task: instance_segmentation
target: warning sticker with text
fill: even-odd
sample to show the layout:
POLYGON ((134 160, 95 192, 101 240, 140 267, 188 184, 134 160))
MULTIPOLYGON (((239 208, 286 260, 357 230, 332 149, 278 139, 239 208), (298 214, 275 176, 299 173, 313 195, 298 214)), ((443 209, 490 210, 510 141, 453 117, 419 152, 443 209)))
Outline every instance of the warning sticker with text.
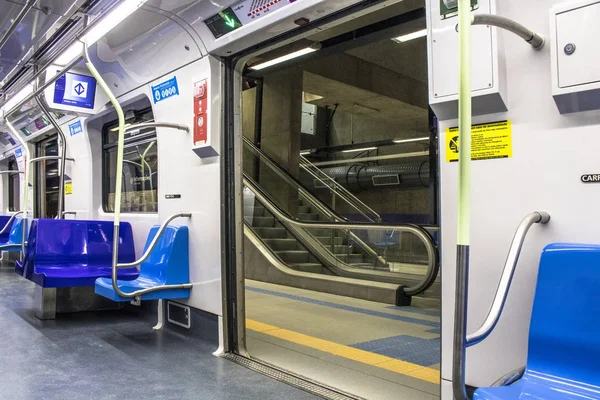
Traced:
MULTIPOLYGON (((503 158, 512 158, 512 130, 510 121, 501 121, 492 123, 476 125, 472 125, 472 147, 471 156, 472 160, 483 160, 503 158)), ((456 162, 459 158, 459 132, 458 128, 448 128, 446 132, 446 158, 447 162, 456 162)))

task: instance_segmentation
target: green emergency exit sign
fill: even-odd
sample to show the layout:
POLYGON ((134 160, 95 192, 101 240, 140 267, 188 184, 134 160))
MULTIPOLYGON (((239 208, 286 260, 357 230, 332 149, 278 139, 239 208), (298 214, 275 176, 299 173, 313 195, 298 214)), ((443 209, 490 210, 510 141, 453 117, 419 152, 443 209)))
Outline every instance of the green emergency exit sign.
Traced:
MULTIPOLYGON (((450 18, 457 15, 458 9, 458 0, 440 0, 440 14, 442 19, 450 18)), ((472 10, 478 9, 478 0, 471 0, 471 4, 472 10)))

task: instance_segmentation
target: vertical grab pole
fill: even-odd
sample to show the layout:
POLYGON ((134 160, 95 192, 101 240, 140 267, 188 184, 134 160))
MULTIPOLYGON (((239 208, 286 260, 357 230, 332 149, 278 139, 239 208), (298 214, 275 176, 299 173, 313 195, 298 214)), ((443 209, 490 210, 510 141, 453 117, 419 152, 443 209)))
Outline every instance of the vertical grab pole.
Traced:
POLYGON ((112 286, 116 293, 120 292, 117 281, 117 266, 118 260, 119 238, 120 215, 121 207, 122 185, 122 176, 124 152, 125 119, 123 110, 118 101, 104 80, 91 61, 89 55, 87 42, 84 42, 84 59, 87 67, 104 91, 115 109, 118 117, 118 139, 115 184, 114 211, 113 243, 112 264, 112 286))
POLYGON ((471 90, 471 27, 472 21, 470 0, 459 0, 458 14, 459 18, 459 128, 459 152, 458 175, 457 252, 456 275, 454 332, 453 347, 453 371, 452 375, 454 400, 462 400, 470 398, 466 392, 465 381, 466 336, 469 268, 470 226, 471 191, 471 122, 472 117, 471 90))
POLYGON ((16 130, 8 118, 5 118, 5 123, 11 132, 13 137, 18 140, 24 153, 24 178, 23 199, 24 203, 23 210, 23 215, 22 238, 20 259, 23 260, 25 251, 26 234, 28 230, 28 205, 29 183, 30 161, 31 157, 29 149, 27 145, 16 130))
POLYGON ((58 219, 63 219, 64 203, 64 183, 65 177, 66 155, 66 147, 67 145, 65 136, 61 129, 59 125, 54 118, 39 96, 35 96, 35 100, 42 111, 50 121, 57 133, 60 138, 61 147, 61 155, 59 167, 59 186, 58 209, 58 219))

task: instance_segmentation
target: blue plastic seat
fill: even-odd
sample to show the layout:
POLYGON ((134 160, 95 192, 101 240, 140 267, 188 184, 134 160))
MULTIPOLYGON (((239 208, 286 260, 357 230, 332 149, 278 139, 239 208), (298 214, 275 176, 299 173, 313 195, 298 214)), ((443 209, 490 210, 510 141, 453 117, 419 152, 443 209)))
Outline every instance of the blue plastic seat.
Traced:
POLYGON ((529 344, 527 365, 523 378, 509 386, 477 389, 473 398, 477 400, 565 400, 600 399, 600 245, 554 244, 545 248, 541 258, 536 292, 534 302, 529 335, 529 344))
MULTIPOLYGON (((113 221, 62 220, 54 219, 37 219, 32 222, 25 253, 24 260, 16 262, 14 271, 44 288, 56 288, 94 286, 96 279, 100 277, 110 277, 112 272, 113 221)), ((132 229, 130 224, 122 221, 119 232, 119 262, 131 262, 135 260, 135 253, 132 229)), ((134 279, 138 277, 140 271, 136 268, 127 268, 119 271, 119 278, 124 279, 134 279)))
MULTIPOLYGON (((167 226, 147 260, 141 264, 139 278, 131 281, 116 281, 121 291, 128 293, 147 288, 160 286, 190 283, 189 272, 188 226, 167 226)), ((95 290, 97 294, 117 302, 128 302, 133 299, 120 296, 113 289, 111 279, 101 278, 96 281, 95 290)), ((190 289, 167 289, 148 293, 141 296, 141 300, 171 299, 188 298, 190 294, 190 289)), ((144 253, 159 230, 159 226, 154 226, 149 233, 144 253)))
MULTIPOLYGON (((11 227, 10 227, 3 232, 0 236, 0 244, 6 244, 9 239, 10 232, 14 219, 12 223, 11 221, 11 227)), ((8 216, 0 216, 0 231, 4 228, 10 219, 12 217, 8 216)))
MULTIPOLYGON (((3 243, 0 243, 0 251, 5 251, 12 252, 21 251, 22 246, 22 238, 24 222, 22 217, 17 216, 13 221, 9 234, 7 241, 3 243)), ((27 230, 26 232, 26 238, 27 236, 27 230)))

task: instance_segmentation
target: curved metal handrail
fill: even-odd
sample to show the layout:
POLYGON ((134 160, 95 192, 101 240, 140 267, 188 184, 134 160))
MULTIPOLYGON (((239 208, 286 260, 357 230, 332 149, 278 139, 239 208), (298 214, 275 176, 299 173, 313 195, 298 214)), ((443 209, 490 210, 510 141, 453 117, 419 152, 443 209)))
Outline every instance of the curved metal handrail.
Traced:
POLYGON ((60 138, 60 149, 61 151, 59 167, 59 189, 57 213, 58 219, 62 219, 62 213, 64 209, 65 173, 67 144, 65 136, 60 126, 48 109, 44 103, 40 95, 35 97, 36 102, 41 110, 51 123, 60 138))
POLYGON ((286 274, 294 278, 308 278, 315 281, 324 282, 331 282, 333 281, 342 282, 346 284, 350 283, 365 288, 371 288, 375 287, 379 288, 389 286, 397 290, 398 285, 389 283, 368 281, 368 280, 311 273, 297 270, 291 268, 287 265, 278 257, 274 254, 272 249, 267 245, 264 242, 247 224, 244 224, 244 234, 252 243, 265 257, 274 267, 286 274))
POLYGON ((496 325, 502 313, 522 248, 527 233, 531 226, 536 223, 547 224, 550 220, 550 215, 545 212, 533 212, 527 216, 519 225, 513 238, 500 280, 493 301, 486 318, 480 327, 474 332, 466 336, 466 346, 468 347, 477 344, 487 338, 496 325))
POLYGON ((24 174, 24 171, 16 170, 2 170, 4 171, 0 171, 0 174, 24 174))
POLYGON ((316 222, 300 221, 292 218, 285 214, 278 206, 273 204, 261 191, 261 189, 248 179, 244 179, 243 182, 253 193, 265 207, 270 212, 278 218, 281 222, 302 228, 340 229, 345 230, 353 229, 374 230, 394 230, 398 231, 409 232, 418 237, 425 245, 428 255, 428 268, 424 279, 418 284, 414 286, 404 288, 405 294, 412 296, 421 293, 429 288, 434 283, 439 271, 439 259, 437 247, 429 233, 425 230, 415 225, 393 225, 362 223, 328 222, 316 222))
POLYGON ((468 295, 468 279, 462 279, 457 275, 455 293, 455 314, 453 348, 453 391, 457 398, 469 398, 463 395, 465 386, 465 364, 466 348, 479 343, 489 336, 498 322, 503 310, 524 241, 531 226, 536 223, 545 224, 550 221, 550 216, 547 212, 537 211, 527 215, 519 225, 513 238, 498 287, 488 314, 482 325, 473 333, 469 335, 466 334, 466 325, 467 319, 466 306, 468 295))
POLYGON ((125 128, 125 132, 128 132, 139 129, 154 127, 170 128, 185 131, 189 133, 190 130, 188 126, 174 123, 164 122, 146 122, 142 123, 131 125, 125 128))
MULTIPOLYGON (((179 289, 190 289, 193 285, 190 283, 186 284, 168 285, 157 286, 139 290, 129 293, 123 292, 118 285, 118 280, 117 276, 118 269, 129 268, 135 267, 147 260, 161 236, 171 221, 179 217, 191 218, 192 214, 182 212, 170 216, 160 227, 150 244, 141 258, 131 263, 125 263, 119 264, 114 256, 118 252, 113 249, 113 258, 111 279, 112 281, 112 286, 116 294, 122 297, 129 298, 138 298, 144 294, 162 290, 179 289)), ((115 225, 115 232, 116 238, 112 240, 118 247, 118 225, 115 225)))
POLYGON ((1 235, 6 232, 6 231, 11 225, 14 220, 18 215, 23 214, 23 211, 17 211, 11 216, 5 225, 0 232, 0 236, 1 235))
MULTIPOLYGON (((29 162, 30 163, 48 160, 61 160, 61 157, 59 156, 40 156, 42 157, 38 157, 30 159, 29 162)), ((65 160, 74 162, 75 160, 74 158, 66 157, 65 160)))

